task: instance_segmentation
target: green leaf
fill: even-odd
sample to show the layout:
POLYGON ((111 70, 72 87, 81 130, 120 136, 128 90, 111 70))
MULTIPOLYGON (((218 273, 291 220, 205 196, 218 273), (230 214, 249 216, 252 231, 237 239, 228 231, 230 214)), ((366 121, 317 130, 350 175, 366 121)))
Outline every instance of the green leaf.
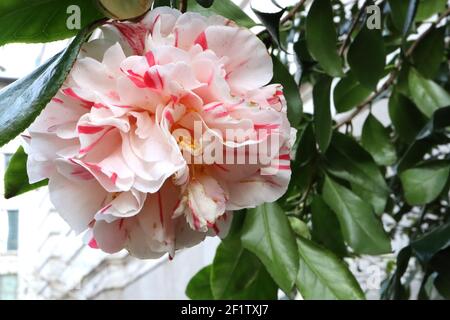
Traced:
POLYGON ((338 113, 346 112, 357 106, 366 100, 370 95, 372 91, 363 86, 357 81, 355 76, 351 72, 343 78, 338 82, 334 89, 333 98, 335 107, 338 113))
POLYGON ((95 2, 91 0, 80 0, 75 2, 71 0, 3 0, 0 3, 0 34, 0 46, 7 43, 16 42, 34 43, 47 42, 68 38, 76 35, 80 30, 70 30, 67 25, 67 21, 72 13, 68 14, 67 11, 71 5, 77 5, 80 9, 81 26, 82 28, 103 17, 103 16, 97 9, 95 2))
POLYGON ((212 293, 215 299, 276 299, 278 288, 264 267, 255 255, 242 247, 240 243, 232 242, 234 243, 223 243, 217 248, 216 255, 213 262, 211 274, 211 285, 212 293))
POLYGON ((419 4, 418 9, 416 15, 416 21, 421 21, 425 20, 429 18, 433 15, 444 11, 446 7, 447 0, 419 0, 419 4))
POLYGON ((396 152, 394 147, 390 140, 389 131, 380 123, 378 119, 371 114, 370 113, 364 124, 362 131, 361 141, 362 145, 372 156, 377 164, 384 166, 393 165, 396 161, 396 152))
POLYGON ((323 189, 323 197, 328 206, 337 214, 346 242, 351 246, 356 253, 361 254, 370 254, 374 255, 388 253, 391 251, 391 247, 389 238, 384 231, 382 224, 375 216, 370 206, 350 190, 326 177, 323 189))
POLYGON ((450 164, 447 162, 432 162, 421 166, 401 172, 400 176, 406 200, 410 205, 422 205, 430 202, 436 199, 442 191, 447 182, 450 170, 450 164))
POLYGON ((398 91, 394 89, 389 99, 389 113, 391 121, 394 127, 396 132, 399 136, 404 142, 408 143, 412 142, 423 127, 426 123, 426 118, 406 96, 402 95, 398 91))
POLYGON ((429 79, 433 79, 437 75, 440 66, 442 62, 445 55, 445 27, 441 27, 443 28, 434 29, 421 41, 419 43, 412 55, 413 62, 418 71, 425 77, 429 79))
POLYGON ((264 25, 269 33, 271 37, 278 47, 284 50, 280 40, 280 34, 279 30, 280 24, 280 20, 285 11, 284 9, 278 12, 273 13, 269 13, 263 12, 257 10, 252 7, 252 10, 255 14, 261 21, 264 25))
POLYGON ((344 256, 347 254, 347 250, 344 241, 339 223, 335 213, 330 209, 319 195, 315 195, 311 204, 312 214, 312 224, 313 228, 312 232, 313 236, 313 240, 318 242, 339 256, 344 256))
POLYGON ((382 290, 381 295, 381 299, 386 300, 392 300, 407 299, 406 291, 404 287, 401 282, 401 278, 408 268, 408 264, 410 260, 412 251, 410 246, 405 246, 398 254, 396 263, 397 267, 395 271, 389 279, 386 284, 382 290))
POLYGON ((326 154, 326 170, 334 176, 346 180, 350 182, 354 192, 370 204, 377 214, 383 213, 389 192, 387 185, 379 169, 368 152, 361 147, 356 141, 349 137, 339 133, 335 133, 329 148, 326 154))
POLYGON ((432 230, 418 239, 411 242, 411 246, 415 254, 422 263, 425 264, 429 262, 433 257, 436 254, 440 251, 450 246, 450 223, 448 222, 443 225, 437 227, 432 230))
POLYGON ((449 106, 450 104, 450 94, 437 84, 430 80, 423 78, 415 69, 411 68, 410 70, 408 82, 411 95, 412 99, 422 113, 429 117, 433 114, 434 111, 442 107, 449 106))
POLYGON ((0 147, 11 140, 26 129, 34 120, 57 92, 62 85, 79 53, 81 47, 84 42, 91 33, 92 28, 84 28, 72 42, 67 49, 56 55, 47 62, 27 76, 17 81, 0 91, 0 147))
POLYGON ((311 235, 309 231, 309 229, 305 222, 296 217, 288 217, 288 219, 292 229, 297 236, 300 236, 309 239, 311 239, 311 235))
POLYGON ((414 20, 418 5, 419 0, 388 0, 389 5, 391 9, 391 14, 394 25, 397 30, 401 32, 404 37, 407 35, 414 21, 414 20))
POLYGON ((333 13, 330 0, 315 0, 312 4, 306 20, 306 39, 309 51, 314 58, 330 76, 338 77, 342 75, 342 63, 337 51, 337 35, 333 20, 333 13))
POLYGON ((305 299, 323 300, 356 300, 365 299, 364 294, 357 281, 345 264, 331 252, 320 247, 313 242, 300 237, 297 241, 300 259, 299 267, 299 271, 296 283, 300 292, 305 299))
POLYGON ((211 269, 212 269, 210 264, 200 270, 189 282, 186 289, 186 294, 190 299, 195 300, 212 300, 214 299, 212 294, 210 282, 211 269))
POLYGON ((242 27, 250 28, 256 25, 254 21, 235 4, 230 0, 221 0, 217 1, 214 1, 213 5, 209 8, 205 8, 194 1, 188 1, 188 11, 194 11, 206 16, 216 15, 220 15, 229 19, 235 22, 242 27))
POLYGON ((330 94, 332 79, 331 77, 325 76, 320 79, 316 84, 313 89, 314 118, 314 124, 316 140, 322 153, 326 152, 331 140, 332 128, 332 120, 330 106, 330 94))
POLYGON ((243 246, 258 256, 274 280, 285 293, 290 293, 295 281, 298 270, 298 252, 294 234, 291 228, 287 217, 277 203, 266 203, 254 209, 249 209, 246 216, 241 238, 243 246))
POLYGON ((213 5, 214 1, 215 0, 196 0, 198 4, 205 8, 209 8, 213 5))
POLYGON ((287 68, 283 65, 279 59, 274 56, 273 55, 274 75, 271 83, 278 83, 283 86, 283 90, 287 103, 287 113, 289 121, 293 127, 298 125, 301 119, 303 108, 299 87, 292 76, 289 72, 287 68))
POLYGON ((376 29, 370 30, 364 25, 359 32, 349 49, 347 57, 350 67, 352 71, 359 83, 372 90, 376 89, 377 83, 384 76, 385 60, 386 60, 384 43, 381 31, 376 29))
POLYGON ((4 179, 5 197, 7 199, 11 198, 20 194, 28 192, 48 184, 48 179, 30 185, 27 173, 27 155, 24 151, 23 147, 19 147, 15 154, 14 154, 10 160, 9 165, 6 171, 4 179))

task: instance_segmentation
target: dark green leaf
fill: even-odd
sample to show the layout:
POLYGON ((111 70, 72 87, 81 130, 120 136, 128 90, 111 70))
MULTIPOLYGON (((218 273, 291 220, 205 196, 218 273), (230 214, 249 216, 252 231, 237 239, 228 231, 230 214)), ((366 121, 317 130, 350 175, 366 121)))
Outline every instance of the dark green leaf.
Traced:
POLYGON ((400 31, 404 37, 408 34, 414 20, 418 5, 419 0, 389 0, 388 2, 391 9, 391 14, 394 25, 398 31, 400 31))
POLYGON ((212 294, 210 282, 211 269, 212 269, 210 264, 199 271, 190 281, 187 286, 186 290, 186 294, 190 299, 195 300, 212 300, 214 299, 212 294))
POLYGON ((222 243, 218 248, 213 262, 211 274, 211 287, 213 295, 215 299, 276 299, 278 288, 264 267, 255 255, 242 247, 240 243, 232 242, 234 243, 222 243))
POLYGON ((230 0, 219 0, 214 2, 212 6, 208 8, 204 8, 195 1, 188 1, 188 11, 198 12, 206 16, 216 15, 220 15, 229 19, 235 22, 242 27, 251 28, 257 24, 243 11, 235 4, 230 0))
POLYGON ((412 55, 413 61, 415 66, 420 73, 425 77, 429 79, 433 79, 437 75, 440 66, 443 60, 445 52, 445 27, 437 29, 433 29, 418 45, 412 55))
POLYGON ((314 124, 316 140, 322 153, 326 152, 331 140, 332 126, 332 120, 330 106, 330 92, 331 88, 332 78, 326 76, 321 78, 320 82, 317 82, 313 89, 314 118, 314 124))
POLYGON ((364 294, 355 278, 344 263, 337 257, 329 251, 322 248, 311 241, 300 237, 297 241, 300 259, 299 267, 299 271, 296 283, 300 292, 305 299, 331 300, 346 300, 365 299, 364 294))
POLYGON ((400 173, 400 177, 407 202, 411 205, 422 205, 430 202, 436 199, 442 191, 447 182, 450 170, 450 164, 447 162, 432 162, 415 168, 404 171, 400 173))
POLYGON ((333 98, 335 107, 338 113, 341 113, 350 110, 363 102, 368 98, 372 91, 368 89, 363 86, 358 82, 353 74, 349 73, 343 78, 339 81, 334 89, 333 98))
POLYGON ((426 123, 426 118, 416 107, 409 99, 395 90, 391 94, 389 101, 389 113, 391 121, 394 127, 396 132, 400 137, 403 141, 408 143, 412 142, 423 127, 426 123))
POLYGON ((279 30, 280 24, 280 20, 285 11, 284 9, 278 12, 272 13, 267 13, 259 11, 253 8, 252 9, 255 14, 261 21, 264 25, 272 38, 278 47, 283 49, 283 47, 280 40, 280 34, 279 30))
POLYGON ((436 253, 450 246, 450 223, 447 223, 438 227, 437 227, 420 238, 416 240, 411 242, 411 246, 415 254, 420 261, 424 264, 428 263, 436 253))
POLYGON ((447 0, 419 0, 419 4, 418 9, 416 15, 416 19, 417 21, 421 21, 425 20, 429 18, 433 15, 437 13, 445 11, 447 0))
POLYGON ((246 216, 241 238, 244 247, 256 254, 265 266, 272 277, 282 290, 286 293, 290 293, 295 281, 298 269, 298 252, 294 234, 291 228, 287 217, 277 203, 266 203, 254 209, 250 209, 246 216))
POLYGON ((433 114, 433 112, 442 107, 450 106, 450 94, 437 84, 430 80, 423 78, 415 69, 411 68, 408 81, 412 99, 422 113, 429 117, 433 114))
POLYGON ((16 42, 34 43, 54 41, 71 37, 76 35, 80 30, 70 30, 67 25, 67 20, 73 12, 67 13, 68 8, 72 5, 77 5, 80 10, 81 26, 82 28, 103 17, 103 16, 97 9, 95 2, 91 0, 80 0, 75 2, 72 0, 36 0, 32 1, 26 0, 2 0, 0 4, 0 31, 0 46, 7 43, 16 42))
POLYGON ((326 168, 328 172, 337 177, 351 182, 352 191, 371 204, 376 213, 381 214, 384 210, 389 192, 389 190, 379 169, 368 152, 361 147, 358 143, 351 138, 345 135, 339 133, 335 133, 329 148, 326 154, 326 168))
POLYGON ((384 74, 385 62, 386 58, 383 38, 380 30, 376 29, 370 30, 366 27, 364 25, 351 45, 348 52, 347 59, 352 71, 359 83, 372 90, 376 89, 377 84, 379 80, 384 74))
POLYGON ((337 35, 333 20, 333 13, 330 0, 315 0, 312 4, 307 17, 306 24, 306 38, 309 51, 327 73, 332 76, 342 76, 342 63, 337 51, 337 35))
POLYGON ((380 123, 378 119, 371 114, 370 113, 364 124, 362 132, 361 141, 363 146, 373 157, 377 164, 384 166, 391 165, 396 162, 396 152, 394 147, 390 140, 389 131, 380 123))
POLYGON ((381 222, 375 216, 370 206, 350 190, 332 180, 331 178, 326 177, 323 189, 323 198, 328 205, 337 215, 346 241, 354 250, 357 254, 370 254, 374 255, 388 253, 391 251, 391 247, 389 238, 384 231, 381 222))
POLYGON ((27 173, 27 155, 22 147, 19 147, 15 154, 14 154, 10 160, 9 165, 6 171, 4 179, 5 194, 5 198, 8 199, 13 197, 19 195, 46 185, 48 184, 48 180, 44 180, 30 185, 27 173))
POLYGON ((386 300, 392 300, 407 299, 406 292, 404 287, 401 282, 401 278, 408 268, 408 264, 411 257, 411 247, 407 246, 400 251, 397 256, 397 266, 396 270, 390 278, 385 286, 382 290, 381 295, 381 299, 386 300))
POLYGON ((335 213, 328 207, 320 196, 316 195, 311 203, 312 213, 313 239, 326 247, 339 256, 345 256, 347 252, 339 223, 335 213))
POLYGON ((283 86, 283 90, 287 103, 287 109, 288 118, 292 126, 296 126, 300 122, 302 114, 303 107, 302 102, 300 95, 299 87, 292 76, 289 72, 287 68, 281 63, 277 57, 273 57, 274 71, 274 75, 272 81, 274 83, 279 83, 283 86))
POLYGON ((26 129, 34 120, 57 92, 61 86, 70 71, 82 45, 91 32, 92 28, 85 28, 79 33, 66 50, 56 55, 47 62, 27 76, 17 81, 0 91, 0 147, 11 140, 26 129))
POLYGON ((214 1, 215 0, 196 0, 198 4, 200 4, 202 7, 207 8, 211 7, 213 5, 214 1))

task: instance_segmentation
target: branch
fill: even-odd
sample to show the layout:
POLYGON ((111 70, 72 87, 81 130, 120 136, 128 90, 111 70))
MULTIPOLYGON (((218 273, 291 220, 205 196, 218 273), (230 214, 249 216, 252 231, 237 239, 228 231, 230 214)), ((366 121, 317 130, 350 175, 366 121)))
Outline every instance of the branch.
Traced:
POLYGON ((179 6, 179 10, 183 13, 186 12, 187 8, 187 0, 180 0, 179 6))
POLYGON ((294 18, 295 18, 296 13, 298 12, 305 3, 308 0, 300 0, 289 12, 286 16, 281 19, 280 22, 281 25, 285 23, 294 18))
POLYGON ((345 50, 349 43, 351 38, 351 35, 355 30, 357 26, 359 21, 361 18, 368 3, 368 0, 366 0, 363 4, 354 20, 353 21, 349 31, 339 51, 339 56, 342 56, 345 51, 345 50))
POLYGON ((450 8, 448 8, 443 14, 439 16, 439 17, 436 21, 432 23, 428 29, 421 34, 411 46, 408 50, 405 55, 407 57, 411 56, 415 49, 416 49, 418 45, 430 32, 434 30, 437 25, 444 19, 448 16, 450 15, 450 8))

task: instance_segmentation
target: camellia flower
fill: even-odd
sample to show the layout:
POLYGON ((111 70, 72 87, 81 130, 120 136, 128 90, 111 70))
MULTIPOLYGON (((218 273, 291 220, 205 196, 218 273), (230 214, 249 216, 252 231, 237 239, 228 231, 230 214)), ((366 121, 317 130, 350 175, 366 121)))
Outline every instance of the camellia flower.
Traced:
POLYGON ((253 207, 277 200, 286 190, 290 177, 290 144, 292 133, 286 114, 286 105, 280 85, 268 85, 272 77, 273 63, 263 43, 251 32, 222 17, 216 16, 207 18, 195 13, 182 14, 176 10, 164 7, 150 11, 139 23, 112 22, 102 28, 102 35, 84 45, 78 59, 63 86, 30 128, 27 138, 28 172, 31 184, 49 177, 50 198, 56 209, 77 233, 85 232, 88 245, 113 253, 125 248, 133 255, 142 258, 156 258, 168 252, 172 257, 177 249, 193 246, 209 235, 225 235, 232 218, 231 211, 253 207), (226 160, 240 152, 246 158, 268 152, 269 162, 258 160, 252 163, 226 160), (216 159, 226 154, 223 161, 200 161, 208 148, 216 150, 216 159), (226 134, 231 130, 247 133, 244 138, 226 134))

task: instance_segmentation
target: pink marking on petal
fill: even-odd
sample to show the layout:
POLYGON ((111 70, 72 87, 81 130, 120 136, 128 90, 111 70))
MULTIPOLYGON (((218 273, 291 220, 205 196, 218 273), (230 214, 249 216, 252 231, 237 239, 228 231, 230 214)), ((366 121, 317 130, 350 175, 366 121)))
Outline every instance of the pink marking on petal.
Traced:
POLYGON ((175 39, 175 43, 174 45, 177 49, 179 45, 179 33, 178 29, 175 29, 174 31, 175 39))
POLYGON ((148 64, 149 66, 150 67, 154 67, 152 66, 156 65, 155 57, 152 51, 148 51, 145 56, 148 64))
POLYGON ((123 226, 124 222, 124 218, 122 218, 121 220, 120 218, 119 225, 119 230, 121 230, 123 226))
POLYGON ((113 184, 115 185, 117 181, 118 176, 117 173, 113 173, 110 178, 113 184))
POLYGON ((278 129, 279 127, 279 125, 277 124, 254 124, 254 129, 257 130, 261 129, 270 130, 278 129))
POLYGON ((168 121, 170 125, 173 125, 175 121, 174 120, 173 116, 172 115, 168 110, 165 114, 165 117, 167 121, 168 121))
POLYGON ((207 40, 205 32, 202 32, 197 38, 194 42, 194 44, 198 44, 204 49, 202 50, 207 50, 208 48, 207 40))
POLYGON ((109 97, 115 100, 120 100, 120 98, 119 94, 115 91, 111 91, 108 93, 108 97, 109 97))
POLYGON ((63 104, 64 103, 63 100, 55 97, 51 99, 53 100, 52 101, 59 104, 63 104))
POLYGON ((141 24, 133 24, 117 22, 112 23, 119 31, 128 43, 136 55, 140 55, 143 53, 145 46, 145 36, 147 32, 146 27, 141 24))
POLYGON ((290 155, 288 154, 281 154, 283 155, 279 155, 278 159, 283 160, 290 160, 290 155))
POLYGON ((101 103, 95 103, 93 106, 94 108, 99 109, 109 109, 107 106, 101 103))
POLYGON ((63 89, 62 91, 64 94, 82 102, 82 106, 85 108, 90 109, 94 103, 83 98, 76 94, 72 88, 65 88, 67 89, 63 89))
POLYGON ((94 126, 87 126, 79 125, 77 128, 78 133, 83 134, 95 134, 100 132, 105 129, 103 128, 105 127, 99 126, 100 127, 94 126))
POLYGON ((99 249, 99 247, 95 239, 93 238, 89 241, 88 246, 91 247, 93 249, 99 249))
POLYGON ((143 77, 138 74, 137 74, 131 70, 127 70, 126 75, 127 73, 128 78, 139 88, 146 88, 147 86, 145 82, 144 81, 143 77))
POLYGON ((214 114, 215 119, 216 118, 221 118, 225 117, 229 115, 229 112, 227 111, 222 111, 224 112, 220 112, 216 114, 214 114))
POLYGON ((284 95, 283 91, 279 90, 277 90, 275 94, 277 96, 283 96, 284 95))
POLYGON ((108 209, 112 207, 112 204, 108 204, 108 205, 102 208, 99 212, 102 214, 104 214, 108 209))
POLYGON ((212 111, 217 108, 223 105, 223 103, 218 103, 216 104, 215 104, 204 109, 205 112, 209 112, 212 111))
POLYGON ((277 169, 278 168, 280 170, 290 170, 290 165, 278 165, 277 169))
POLYGON ((157 72, 152 72, 148 71, 146 72, 143 79, 146 87, 156 90, 162 90, 163 88, 163 81, 160 74, 158 70, 155 71, 157 72))

